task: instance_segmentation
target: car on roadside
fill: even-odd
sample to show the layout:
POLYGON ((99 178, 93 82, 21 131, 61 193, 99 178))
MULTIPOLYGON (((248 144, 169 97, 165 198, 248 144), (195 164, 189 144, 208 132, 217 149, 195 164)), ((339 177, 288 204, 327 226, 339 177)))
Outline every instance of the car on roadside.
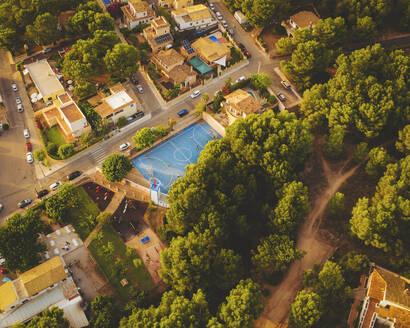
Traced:
POLYGON ((17 92, 18 90, 17 84, 13 82, 11 85, 13 90, 13 91, 17 92))
POLYGON ((130 147, 130 143, 128 142, 124 143, 119 146, 120 151, 124 151, 130 147))
POLYGON ((42 49, 42 54, 46 54, 52 51, 52 48, 47 48, 43 50, 42 49))
POLYGON ((50 187, 50 191, 51 190, 53 191, 58 189, 58 188, 62 183, 59 181, 56 182, 50 185, 49 189, 50 187))
POLYGON ((37 197, 40 198, 41 198, 47 195, 49 192, 47 189, 42 189, 44 190, 41 190, 37 193, 37 197))
POLYGON ((33 156, 31 152, 27 152, 26 154, 26 158, 27 162, 28 163, 30 164, 34 162, 33 156))
POLYGON ((221 23, 224 27, 225 28, 229 27, 228 26, 227 22, 224 20, 222 20, 221 23))
POLYGON ((17 104, 21 104, 22 102, 20 98, 21 97, 16 97, 16 102, 17 104))
POLYGON ((23 105, 21 104, 17 104, 17 109, 19 113, 20 111, 20 113, 24 111, 23 105))
POLYGON ((143 111, 141 111, 137 112, 135 115, 134 113, 135 118, 139 119, 140 118, 141 118, 145 115, 143 111))
POLYGON ((30 134, 28 129, 24 129, 23 132, 24 136, 26 139, 30 138, 30 134))
POLYGON ((32 150, 32 146, 30 142, 28 140, 26 143, 26 148, 27 152, 31 152, 32 150))
POLYGON ((138 78, 137 80, 134 76, 133 78, 132 76, 131 81, 134 85, 137 85, 139 83, 138 78))
POLYGON ((142 86, 139 84, 138 83, 137 88, 140 94, 143 94, 144 92, 142 86))
POLYGON ((78 171, 74 171, 70 173, 67 177, 67 178, 69 181, 73 180, 81 175, 81 172, 77 170, 78 171))
POLYGON ((251 58, 251 53, 247 50, 245 49, 243 52, 244 54, 248 59, 251 58))
POLYGON ((285 95, 283 95, 283 94, 279 92, 278 94, 277 92, 277 98, 278 96, 279 100, 283 102, 287 100, 286 99, 285 95))
POLYGON ((18 207, 20 208, 24 208, 25 207, 32 203, 32 200, 28 198, 29 199, 24 199, 24 200, 18 203, 18 207))
POLYGON ((244 76, 242 76, 238 78, 235 82, 236 83, 240 82, 245 80, 247 78, 244 76))
POLYGON ((197 90, 193 92, 193 93, 189 96, 193 99, 197 97, 201 94, 201 91, 199 90, 197 90))
POLYGON ((282 86, 287 89, 290 89, 291 87, 291 86, 288 82, 283 80, 284 81, 281 81, 282 86))
POLYGON ((188 109, 182 109, 184 110, 181 110, 176 114, 180 117, 182 117, 188 114, 188 109))
POLYGON ((210 2, 209 7, 212 11, 215 11, 215 7, 213 3, 211 3, 210 2))
POLYGON ((218 12, 215 12, 216 17, 217 15, 218 20, 222 20, 223 18, 223 17, 220 12, 216 11, 218 12))
MULTIPOLYGON (((4 207, 3 204, 0 203, 0 213, 2 211, 4 207)), ((1 262, 1 258, 0 257, 0 262, 1 262)), ((2 263, 0 263, 1 266, 2 263)))
POLYGON ((246 50, 245 46, 241 43, 238 43, 238 45, 241 51, 244 52, 246 50))

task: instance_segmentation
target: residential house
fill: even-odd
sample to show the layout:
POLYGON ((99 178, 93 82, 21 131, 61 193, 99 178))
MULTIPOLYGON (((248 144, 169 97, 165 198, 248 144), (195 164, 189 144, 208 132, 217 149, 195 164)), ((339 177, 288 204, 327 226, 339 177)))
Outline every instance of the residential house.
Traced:
POLYGON ((194 5, 194 1, 192 0, 157 0, 157 5, 158 7, 171 8, 178 9, 185 8, 189 6, 193 6, 194 5))
POLYGON ((254 95, 241 89, 238 89, 224 97, 225 99, 222 103, 222 107, 225 109, 228 115, 229 125, 239 118, 246 118, 247 115, 254 114, 258 112, 262 109, 262 105, 257 101, 254 95))
POLYGON ((209 8, 202 4, 187 7, 172 11, 171 14, 177 26, 180 31, 192 29, 198 29, 207 27, 213 25, 217 24, 216 20, 212 15, 209 8))
POLYGON ((173 38, 171 34, 171 26, 163 16, 158 17, 151 20, 151 25, 143 30, 143 34, 151 48, 154 53, 172 46, 173 42, 173 38))
POLYGON ((56 125, 63 135, 67 142, 71 142, 82 135, 91 132, 91 128, 86 118, 80 109, 67 92, 64 93, 57 95, 55 101, 54 99, 53 104, 35 113, 35 117, 40 119, 43 124, 49 128, 56 125))
POLYGON ((72 278, 65 268, 65 263, 62 257, 57 256, 19 275, 17 279, 8 281, 0 286, 0 328, 4 328, 9 327, 17 323, 25 322, 49 308, 56 305, 64 311, 64 315, 69 321, 71 327, 75 328, 86 327, 89 323, 81 307, 82 299, 72 278))
POLYGON ((358 326, 360 328, 387 327, 403 328, 410 327, 410 280, 404 277, 378 266, 372 265, 371 272, 366 287, 366 296, 363 303, 358 326))
POLYGON ((38 61, 25 65, 26 69, 24 73, 28 73, 42 98, 45 103, 49 102, 56 99, 57 95, 64 93, 65 91, 63 86, 50 66, 46 59, 38 61))
POLYGON ((170 49, 168 50, 164 50, 155 55, 152 59, 156 66, 161 68, 161 73, 167 78, 175 85, 179 84, 183 87, 188 87, 196 82, 196 74, 190 66, 184 64, 185 58, 174 49, 170 49))
POLYGON ((101 99, 100 103, 94 108, 98 115, 103 119, 111 120, 112 122, 116 123, 120 117, 128 117, 135 114, 140 111, 142 111, 142 107, 140 103, 135 98, 131 97, 125 88, 120 84, 116 84, 109 89, 111 94, 101 99))
POLYGON ((193 42, 191 46, 195 51, 197 56, 207 64, 211 66, 215 66, 217 64, 224 66, 226 65, 226 61, 230 59, 230 49, 226 43, 219 42, 216 38, 206 37, 202 37, 193 42))
POLYGON ((136 27, 141 24, 148 24, 155 16, 155 12, 146 1, 140 0, 129 0, 127 5, 121 7, 123 14, 123 20, 124 22, 130 30, 136 27))
POLYGON ((293 32, 295 29, 302 28, 313 28, 314 25, 316 25, 320 18, 310 11, 301 11, 291 16, 290 17, 286 22, 282 22, 282 24, 286 29, 288 36, 293 36, 293 32))

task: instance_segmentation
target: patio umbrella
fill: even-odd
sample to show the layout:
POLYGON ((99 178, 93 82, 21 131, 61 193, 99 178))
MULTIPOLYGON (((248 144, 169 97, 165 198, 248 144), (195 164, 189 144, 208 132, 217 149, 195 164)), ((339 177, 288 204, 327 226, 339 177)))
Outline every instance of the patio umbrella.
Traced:
POLYGON ((5 277, 5 279, 4 277, 2 281, 4 282, 11 281, 11 279, 7 277, 5 277))

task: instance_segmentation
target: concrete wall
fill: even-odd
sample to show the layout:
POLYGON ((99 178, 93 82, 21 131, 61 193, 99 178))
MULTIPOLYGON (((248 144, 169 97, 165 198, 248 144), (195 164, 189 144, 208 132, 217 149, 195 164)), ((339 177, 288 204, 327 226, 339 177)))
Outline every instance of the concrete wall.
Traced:
POLYGON ((214 129, 223 137, 225 137, 225 128, 215 119, 209 114, 205 112, 203 112, 202 115, 202 119, 214 129))

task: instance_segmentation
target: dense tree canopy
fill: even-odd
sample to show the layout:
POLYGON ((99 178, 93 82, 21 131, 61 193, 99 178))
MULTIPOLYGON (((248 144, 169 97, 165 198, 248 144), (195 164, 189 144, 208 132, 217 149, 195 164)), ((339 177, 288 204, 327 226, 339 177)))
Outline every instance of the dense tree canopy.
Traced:
POLYGON ((410 57, 401 50, 395 50, 389 53, 378 44, 376 45, 352 52, 350 56, 340 55, 336 61, 337 70, 335 76, 324 85, 316 85, 304 93, 300 110, 314 126, 327 125, 331 128, 338 126, 343 128, 348 132, 354 132, 365 138, 375 138, 388 128, 393 130, 408 121, 409 115, 408 97, 409 83, 408 77, 410 57))
POLYGON ((397 150, 406 155, 409 155, 410 153, 410 124, 407 124, 403 129, 398 132, 398 139, 395 145, 397 150))
POLYGON ((121 181, 133 167, 130 160, 126 156, 119 154, 112 154, 106 158, 102 165, 102 171, 104 175, 107 180, 112 182, 121 181))
POLYGON ((381 147, 376 147, 372 149, 371 149, 369 153, 368 152, 369 158, 366 165, 365 170, 368 175, 375 178, 380 178, 383 174, 386 169, 387 165, 391 163, 392 162, 392 158, 391 157, 387 152, 385 148, 381 147))
POLYGON ((49 217, 55 220, 60 223, 65 222, 70 219, 67 215, 69 210, 77 207, 79 203, 79 198, 78 193, 74 184, 68 183, 63 183, 58 189, 55 195, 51 197, 46 200, 45 205, 46 211, 49 217))
POLYGON ((137 72, 138 68, 138 63, 141 58, 141 51, 137 50, 134 46, 121 43, 119 43, 114 46, 112 50, 108 50, 104 58, 105 65, 109 73, 114 74, 119 77, 126 78, 133 76, 137 72))
POLYGON ((16 214, 9 218, 0 229, 0 254, 6 261, 4 265, 7 268, 11 271, 24 271, 37 265, 41 259, 39 253, 45 250, 45 246, 37 241, 39 234, 45 232, 45 227, 43 223, 40 219, 40 212, 29 208, 24 215, 16 214))
POLYGON ((64 311, 57 307, 53 307, 46 310, 41 313, 41 314, 36 316, 30 321, 26 324, 18 324, 13 326, 13 328, 69 328, 70 326, 69 322, 64 316, 64 311))
POLYGON ((320 319, 322 315, 322 301, 319 295, 313 292, 310 292, 306 290, 301 290, 297 295, 294 301, 290 307, 289 317, 290 327, 293 328, 308 328, 314 326, 320 319))
POLYGON ((52 43, 58 40, 61 36, 60 32, 57 28, 57 17, 56 17, 49 13, 44 13, 44 14, 37 16, 35 20, 32 25, 27 25, 26 30, 27 36, 35 42, 40 45, 44 45, 52 43))
POLYGON ((120 318, 118 309, 112 299, 106 296, 97 296, 91 303, 91 313, 90 328, 117 328, 120 318))
POLYGON ((353 234, 363 241, 367 245, 371 245, 386 252, 391 252, 397 256, 400 256, 402 261, 408 261, 410 246, 408 232, 410 228, 408 219, 410 208, 409 192, 408 187, 410 184, 409 176, 410 168, 410 156, 407 157, 394 164, 389 164, 383 176, 379 181, 374 195, 370 200, 366 197, 360 198, 353 209, 350 223, 353 234))

